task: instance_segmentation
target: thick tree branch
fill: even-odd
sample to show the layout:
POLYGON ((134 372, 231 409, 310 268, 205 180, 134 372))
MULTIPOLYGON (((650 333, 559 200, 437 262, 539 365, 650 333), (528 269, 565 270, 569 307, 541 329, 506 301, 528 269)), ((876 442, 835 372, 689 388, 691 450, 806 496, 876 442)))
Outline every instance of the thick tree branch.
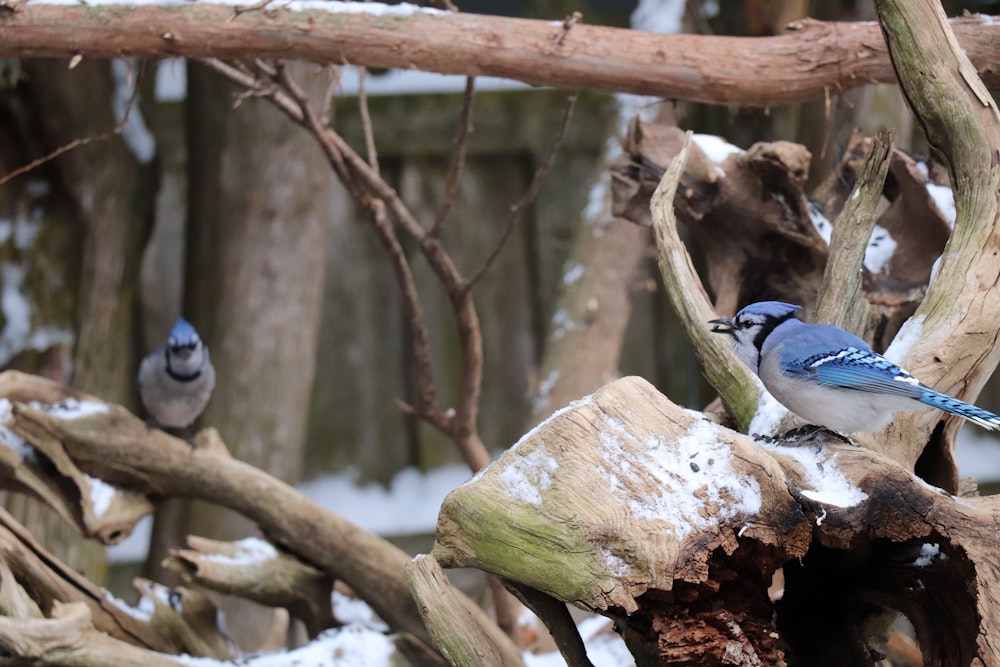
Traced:
POLYGON ((731 350, 729 344, 710 332, 707 322, 717 316, 715 311, 678 231, 674 208, 675 196, 686 166, 691 148, 691 132, 687 132, 683 146, 671 162, 652 197, 650 205, 659 266, 667 293, 705 370, 706 377, 718 391, 727 409, 744 431, 748 427, 756 411, 761 392, 760 386, 731 350))
MULTIPOLYGON (((899 349, 898 360, 924 382, 951 395, 973 401, 1000 361, 1000 324, 995 316, 1000 309, 997 256, 1000 240, 1000 157, 1000 110, 976 72, 936 1, 879 0, 876 5, 904 96, 924 130, 931 150, 942 156, 949 169, 956 210, 955 229, 944 249, 938 274, 929 284, 926 297, 915 313, 909 335, 914 344, 909 350, 899 349)), ((957 487, 957 475, 951 448, 963 420, 934 411, 923 411, 899 415, 890 428, 886 443, 907 443, 894 449, 893 456, 908 468, 922 458, 923 464, 917 472, 925 479, 953 492, 957 487)))
POLYGON ((883 192, 894 146, 894 132, 882 132, 873 140, 864 168, 834 225, 831 235, 829 260, 824 273, 823 284, 813 316, 814 321, 836 325, 862 336, 872 320, 868 300, 855 298, 862 293, 864 256, 878 216, 877 211, 883 192))
POLYGON ((165 562, 165 567, 181 574, 184 579, 218 592, 250 599, 267 606, 286 608, 293 617, 303 621, 310 636, 314 637, 324 630, 337 625, 332 609, 331 598, 334 582, 330 576, 286 553, 280 552, 261 540, 253 539, 236 542, 223 542, 195 536, 187 536, 188 549, 173 549, 165 562))
MULTIPOLYGON (((0 57, 117 57, 124 56, 244 59, 257 57, 307 60, 328 64, 357 64, 369 67, 411 69, 472 76, 490 75, 520 80, 535 85, 599 89, 756 108, 811 99, 870 83, 895 82, 895 77, 877 24, 798 21, 790 33, 776 37, 754 38, 659 34, 580 24, 563 33, 560 25, 547 21, 428 11, 381 15, 343 10, 348 3, 329 3, 330 10, 294 11, 279 7, 244 12, 234 19, 233 7, 198 3, 183 7, 131 6, 90 1, 86 6, 47 5, 33 2, 19 4, 13 13, 0 18, 0 57)), ((987 19, 972 17, 952 20, 959 42, 988 84, 1000 84, 1000 26, 987 19)))

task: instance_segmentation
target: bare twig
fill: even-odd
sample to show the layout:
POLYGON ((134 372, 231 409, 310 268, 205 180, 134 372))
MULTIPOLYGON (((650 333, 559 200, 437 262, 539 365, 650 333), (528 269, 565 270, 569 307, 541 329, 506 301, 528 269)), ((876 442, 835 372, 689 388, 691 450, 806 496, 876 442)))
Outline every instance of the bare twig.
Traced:
POLYGON ((539 193, 547 175, 554 163, 555 158, 567 131, 578 97, 578 93, 574 93, 569 96, 555 139, 535 173, 531 183, 519 201, 512 206, 502 234, 486 259, 477 271, 467 280, 465 288, 469 290, 489 269, 499 255, 513 231, 523 217, 525 210, 533 204, 539 193))
POLYGON ((379 167, 377 154, 372 125, 368 107, 368 100, 365 88, 365 84, 367 76, 367 68, 363 67, 359 67, 359 76, 358 107, 361 120, 369 166, 375 171, 379 173, 379 167))
POLYGON ((339 67, 329 66, 330 81, 327 89, 324 94, 319 115, 321 123, 325 127, 332 127, 332 122, 333 118, 332 111, 332 105, 335 92, 341 81, 341 75, 342 69, 339 67))
POLYGON ((562 46, 567 35, 574 26, 581 22, 583 17, 582 13, 578 11, 574 11, 571 15, 569 15, 564 19, 559 32, 553 37, 552 42, 554 46, 562 46))
MULTIPOLYGON (((47 154, 9 172, 0 177, 0 187, 22 174, 27 173, 49 162, 70 151, 85 145, 106 140, 121 133, 128 120, 131 111, 138 98, 141 79, 145 68, 140 64, 139 70, 131 96, 127 102, 121 118, 111 130, 88 137, 76 139, 54 150, 47 154)), ((132 66, 129 62, 129 78, 131 78, 132 66)))
MULTIPOLYGON (((451 438, 472 470, 479 470, 492 460, 478 434, 477 423, 483 364, 481 332, 477 313, 467 284, 440 240, 430 236, 395 191, 370 164, 331 128, 324 126, 302 89, 281 67, 275 69, 275 78, 283 89, 266 95, 279 108, 314 135, 344 184, 363 209, 373 213, 371 199, 380 200, 405 233, 415 242, 448 296, 456 321, 461 359, 459 402, 452 411, 442 412, 438 407, 414 408, 414 414, 424 418, 451 438)), ((217 61, 211 61, 208 65, 243 85, 259 85, 255 78, 217 61)))
POLYGON ((396 236, 386 215, 384 202, 377 199, 369 199, 367 209, 370 215, 373 229, 386 250, 402 295, 404 313, 410 329, 416 372, 416 404, 409 411, 416 416, 425 418, 441 430, 446 430, 446 418, 435 408, 436 394, 429 333, 413 274, 404 251, 396 236))
POLYGON ((445 220, 454 204, 460 175, 464 168, 467 151, 468 138, 473 130, 472 115, 475 87, 474 89, 475 78, 470 76, 466 80, 459 128, 453 142, 455 147, 446 181, 445 190, 429 234, 435 237, 439 237, 445 220))
POLYGON ((242 14, 249 12, 256 11, 265 8, 275 0, 258 0, 260 1, 247 5, 238 5, 233 8, 233 15, 227 20, 232 21, 242 14))

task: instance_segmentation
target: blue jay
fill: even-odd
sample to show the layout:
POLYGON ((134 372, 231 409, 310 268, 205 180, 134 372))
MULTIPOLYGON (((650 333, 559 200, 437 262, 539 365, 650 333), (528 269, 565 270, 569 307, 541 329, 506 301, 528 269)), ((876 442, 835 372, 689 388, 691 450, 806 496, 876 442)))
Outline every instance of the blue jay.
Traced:
POLYGON ((736 355, 756 373, 769 392, 790 411, 811 423, 845 434, 878 430, 890 422, 896 411, 919 409, 924 404, 958 415, 990 430, 1000 428, 999 416, 932 389, 870 348, 863 340, 835 326, 804 323, 794 317, 800 306, 774 301, 749 304, 730 319, 711 320, 712 332, 731 335, 736 355))
POLYGON ((141 399, 146 409, 159 425, 170 428, 182 429, 190 425, 203 411, 215 386, 215 374, 208 351, 192 325, 180 317, 173 326, 166 345, 152 352, 141 362, 138 377, 141 399))

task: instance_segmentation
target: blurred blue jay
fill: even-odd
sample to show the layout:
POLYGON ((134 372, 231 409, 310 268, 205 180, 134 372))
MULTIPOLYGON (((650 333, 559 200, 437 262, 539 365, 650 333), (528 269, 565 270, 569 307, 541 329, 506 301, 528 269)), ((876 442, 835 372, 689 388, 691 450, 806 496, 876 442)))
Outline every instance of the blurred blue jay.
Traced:
POLYGON ((215 374, 208 351, 192 325, 180 317, 173 326, 166 345, 149 354, 141 363, 138 376, 141 399, 146 409, 160 426, 181 429, 190 425, 203 411, 215 386, 215 374))
POLYGON ((843 434, 878 430, 890 422, 896 411, 919 409, 924 404, 958 415, 990 430, 1000 428, 1000 416, 939 392, 921 383, 909 373, 875 352, 861 339, 835 326, 803 323, 793 316, 800 306, 774 301, 749 304, 730 319, 711 320, 712 332, 731 335, 736 355, 755 372, 769 392, 789 410, 812 424, 825 427, 843 434))

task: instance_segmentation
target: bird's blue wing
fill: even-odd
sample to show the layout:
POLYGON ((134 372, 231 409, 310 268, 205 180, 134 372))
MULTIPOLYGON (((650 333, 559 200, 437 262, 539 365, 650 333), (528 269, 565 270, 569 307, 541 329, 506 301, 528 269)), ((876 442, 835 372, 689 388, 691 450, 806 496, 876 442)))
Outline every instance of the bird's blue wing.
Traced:
POLYGON ((788 376, 808 379, 830 387, 919 399, 927 388, 907 372, 880 355, 871 351, 849 346, 839 349, 800 358, 786 358, 781 365, 783 373, 788 376))

